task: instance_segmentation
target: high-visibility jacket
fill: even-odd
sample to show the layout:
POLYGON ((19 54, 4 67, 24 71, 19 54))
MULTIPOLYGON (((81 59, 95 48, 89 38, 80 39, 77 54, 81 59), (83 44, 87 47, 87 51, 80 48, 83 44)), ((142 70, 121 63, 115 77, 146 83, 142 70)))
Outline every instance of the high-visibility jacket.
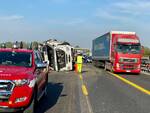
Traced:
POLYGON ((83 63, 82 57, 83 58, 82 56, 77 56, 77 63, 81 63, 79 64, 83 63))

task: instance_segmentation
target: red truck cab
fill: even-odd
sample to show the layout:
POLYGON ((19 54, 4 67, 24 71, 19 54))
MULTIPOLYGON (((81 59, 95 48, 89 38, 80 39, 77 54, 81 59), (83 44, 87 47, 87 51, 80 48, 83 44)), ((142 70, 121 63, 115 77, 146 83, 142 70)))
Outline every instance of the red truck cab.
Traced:
POLYGON ((141 69, 141 56, 142 58, 141 45, 139 39, 135 33, 136 32, 112 32, 112 39, 111 50, 112 48, 111 56, 111 60, 113 65, 112 70, 115 72, 125 72, 136 73, 140 73, 141 69))
POLYGON ((28 112, 29 109, 31 113, 35 111, 38 100, 45 94, 46 96, 46 91, 48 80, 48 75, 47 64, 43 63, 42 57, 39 51, 24 49, 0 48, 0 112, 15 112, 17 111, 28 112))

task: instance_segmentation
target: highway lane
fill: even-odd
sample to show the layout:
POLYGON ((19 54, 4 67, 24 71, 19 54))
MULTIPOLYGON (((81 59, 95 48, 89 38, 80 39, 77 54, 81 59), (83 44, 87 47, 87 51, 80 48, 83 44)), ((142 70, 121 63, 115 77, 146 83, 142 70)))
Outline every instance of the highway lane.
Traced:
MULTIPOLYGON (((39 104, 38 107, 37 113, 150 113, 150 96, 146 94, 126 83, 114 76, 114 75, 110 74, 102 69, 94 67, 94 66, 87 64, 89 65, 84 65, 82 74, 78 74, 72 71, 73 72, 52 72, 49 74, 48 95, 47 97, 42 99, 39 104)), ((150 89, 150 76, 148 75, 140 74, 142 75, 124 74, 117 74, 120 76, 148 90, 150 89)))
POLYGON ((150 75, 146 75, 142 73, 138 75, 134 74, 127 74, 123 73, 125 74, 117 74, 119 75, 126 79, 131 81, 139 85, 148 90, 150 90, 150 75))
POLYGON ((78 75, 73 71, 69 72, 51 72, 49 75, 48 92, 48 94, 46 98, 42 98, 42 99, 39 103, 37 110, 37 113, 90 113, 89 108, 88 110, 88 105, 87 101, 86 96, 83 95, 82 90, 82 83, 78 75))
MULTIPOLYGON (((125 83, 119 79, 112 75, 102 69, 96 68, 90 65, 89 65, 85 67, 84 66, 84 71, 83 75, 82 73, 83 79, 87 87, 88 93, 89 93, 88 97, 94 113, 150 113, 150 106, 149 108, 150 102, 150 96, 138 90, 130 85, 125 83)), ((141 85, 145 88, 149 89, 150 87, 150 82, 147 82, 150 80, 149 78, 150 76, 141 74, 142 75, 133 75, 123 74, 119 75, 122 76, 127 79, 132 81, 139 85, 141 85)))
POLYGON ((48 94, 46 98, 42 98, 42 99, 39 103, 37 113, 79 113, 81 112, 80 108, 79 94, 78 81, 78 77, 73 73, 75 72, 51 72, 49 75, 48 92, 48 94))

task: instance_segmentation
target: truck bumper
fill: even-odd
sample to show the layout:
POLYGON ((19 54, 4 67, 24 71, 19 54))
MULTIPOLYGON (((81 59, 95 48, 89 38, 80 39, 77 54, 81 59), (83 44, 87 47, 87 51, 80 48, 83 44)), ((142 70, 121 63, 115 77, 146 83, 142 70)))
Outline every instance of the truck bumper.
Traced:
POLYGON ((16 112, 24 110, 24 108, 15 108, 3 107, 5 106, 1 107, 0 105, 0 113, 5 113, 3 112, 7 113, 12 112, 16 112))
POLYGON ((133 73, 138 74, 142 71, 140 69, 134 70, 124 70, 118 69, 114 69, 114 72, 119 73, 133 73))
POLYGON ((21 86, 19 87, 15 87, 13 90, 11 95, 7 101, 1 101, 0 104, 0 112, 3 111, 7 112, 16 111, 20 110, 28 106, 30 103, 32 97, 33 91, 33 89, 28 87, 29 86, 21 86))

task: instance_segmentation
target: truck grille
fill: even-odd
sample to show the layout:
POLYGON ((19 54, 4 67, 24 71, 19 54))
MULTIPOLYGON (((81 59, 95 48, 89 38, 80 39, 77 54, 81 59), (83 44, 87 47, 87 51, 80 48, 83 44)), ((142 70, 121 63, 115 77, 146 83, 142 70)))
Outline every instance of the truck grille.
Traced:
POLYGON ((126 63, 137 63, 138 61, 138 59, 134 58, 130 59, 126 58, 121 58, 120 61, 126 63))
POLYGON ((132 70, 136 69, 135 65, 131 64, 122 64, 121 67, 122 70, 132 70))
POLYGON ((11 92, 0 92, 0 102, 7 102, 9 99, 11 95, 11 92))
POLYGON ((6 80, 0 80, 0 102, 8 101, 10 96, 11 96, 11 93, 15 85, 12 81, 6 80))
POLYGON ((3 91, 11 91, 13 87, 13 84, 10 82, 0 82, 0 92, 3 91))

